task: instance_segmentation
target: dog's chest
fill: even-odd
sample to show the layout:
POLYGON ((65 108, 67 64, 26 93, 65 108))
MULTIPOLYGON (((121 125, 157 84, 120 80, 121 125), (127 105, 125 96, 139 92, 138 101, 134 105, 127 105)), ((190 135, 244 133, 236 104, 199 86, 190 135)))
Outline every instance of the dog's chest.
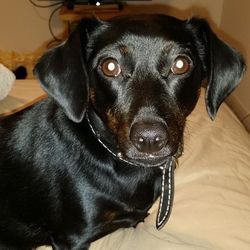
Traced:
POLYGON ((146 217, 147 217, 149 208, 152 206, 154 199, 154 187, 152 187, 150 191, 146 190, 147 198, 146 195, 140 196, 142 192, 140 189, 140 191, 136 190, 134 197, 125 197, 122 199, 115 194, 111 197, 105 194, 101 197, 96 197, 93 201, 97 208, 88 214, 86 214, 87 220, 90 220, 90 223, 88 223, 90 231, 92 231, 92 235, 94 240, 95 240, 120 228, 135 227, 139 222, 143 222, 146 217), (93 226, 93 221, 95 225, 93 226))
MULTIPOLYGON (((96 226, 100 231, 105 232, 113 231, 119 228, 123 227, 127 227, 136 226, 140 222, 144 221, 145 217, 148 215, 148 211, 159 194, 160 179, 157 174, 144 179, 138 179, 135 177, 127 178, 126 182, 124 182, 124 179, 119 181, 113 180, 110 176, 110 182, 106 181, 110 184, 109 188, 107 185, 104 189, 99 186, 98 190, 95 195, 93 195, 91 200, 92 204, 91 207, 95 207, 96 209, 90 211, 86 214, 87 220, 91 220, 97 222, 96 226)), ((91 192, 93 193, 93 189, 91 192)))

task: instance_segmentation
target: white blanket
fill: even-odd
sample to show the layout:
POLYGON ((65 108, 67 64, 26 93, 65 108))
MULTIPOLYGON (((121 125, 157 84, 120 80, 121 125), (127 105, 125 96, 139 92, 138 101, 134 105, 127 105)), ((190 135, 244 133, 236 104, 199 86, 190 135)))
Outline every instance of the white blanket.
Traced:
POLYGON ((139 224, 137 228, 121 229, 93 243, 90 250, 187 250, 201 249, 250 250, 250 135, 232 112, 226 104, 222 105, 214 122, 210 120, 206 113, 203 93, 195 110, 188 119, 185 134, 185 154, 181 157, 179 166, 175 171, 175 198, 171 218, 160 232, 155 229, 155 219, 158 206, 158 202, 151 208, 151 214, 144 223, 139 224))

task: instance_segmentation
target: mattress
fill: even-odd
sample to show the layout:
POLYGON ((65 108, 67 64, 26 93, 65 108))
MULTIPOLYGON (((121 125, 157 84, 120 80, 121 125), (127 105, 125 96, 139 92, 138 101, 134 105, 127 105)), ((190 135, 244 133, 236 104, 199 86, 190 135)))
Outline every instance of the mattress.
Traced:
POLYGON ((175 171, 175 196, 172 214, 168 222, 161 231, 157 231, 155 224, 159 200, 151 207, 150 214, 144 223, 140 223, 136 228, 121 229, 93 243, 90 250, 163 250, 215 249, 250 250, 250 135, 227 105, 223 103, 214 122, 208 117, 204 103, 204 94, 203 92, 196 108, 188 118, 185 134, 185 148, 184 155, 180 158, 179 165, 175 171))
MULTIPOLYGON (((92 243, 90 250, 188 250, 203 249, 217 250, 221 249, 230 250, 250 250, 250 135, 234 114, 226 104, 222 104, 214 123, 208 117, 204 103, 204 92, 202 91, 199 101, 194 111, 188 118, 185 133, 185 151, 179 162, 179 166, 175 169, 175 196, 172 214, 167 224, 159 232, 155 227, 156 215, 159 203, 158 200, 150 210, 150 214, 146 219, 144 223, 140 223, 136 228, 121 229, 92 243)), ((42 246, 39 250, 51 249, 42 246)))

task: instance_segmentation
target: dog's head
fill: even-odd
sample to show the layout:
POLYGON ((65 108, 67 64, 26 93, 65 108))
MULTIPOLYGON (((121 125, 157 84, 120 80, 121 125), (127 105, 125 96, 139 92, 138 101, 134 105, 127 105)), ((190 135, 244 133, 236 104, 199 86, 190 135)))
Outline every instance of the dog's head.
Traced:
POLYGON ((35 71, 42 85, 48 93, 62 108, 70 119, 75 122, 81 122, 87 111, 95 131, 103 141, 115 151, 119 157, 137 165, 152 166, 158 166, 164 164, 168 156, 176 155, 181 151, 183 132, 186 118, 194 108, 199 96, 201 84, 206 83, 206 105, 209 116, 214 119, 219 106, 238 84, 244 70, 244 63, 240 55, 233 49, 218 38, 212 31, 206 21, 196 18, 182 21, 172 17, 161 15, 152 15, 148 16, 131 16, 115 18, 105 22, 94 19, 83 20, 65 43, 44 55, 36 66, 35 71))

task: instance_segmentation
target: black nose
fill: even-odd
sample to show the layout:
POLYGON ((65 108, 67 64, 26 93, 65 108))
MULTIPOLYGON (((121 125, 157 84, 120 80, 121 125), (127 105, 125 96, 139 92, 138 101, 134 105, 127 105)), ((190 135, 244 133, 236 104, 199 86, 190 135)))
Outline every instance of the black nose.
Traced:
POLYGON ((130 131, 130 139, 134 145, 138 150, 142 152, 152 154, 150 153, 155 153, 159 151, 166 145, 168 138, 167 133, 167 129, 165 123, 157 121, 158 122, 148 121, 141 121, 133 124, 130 131))

